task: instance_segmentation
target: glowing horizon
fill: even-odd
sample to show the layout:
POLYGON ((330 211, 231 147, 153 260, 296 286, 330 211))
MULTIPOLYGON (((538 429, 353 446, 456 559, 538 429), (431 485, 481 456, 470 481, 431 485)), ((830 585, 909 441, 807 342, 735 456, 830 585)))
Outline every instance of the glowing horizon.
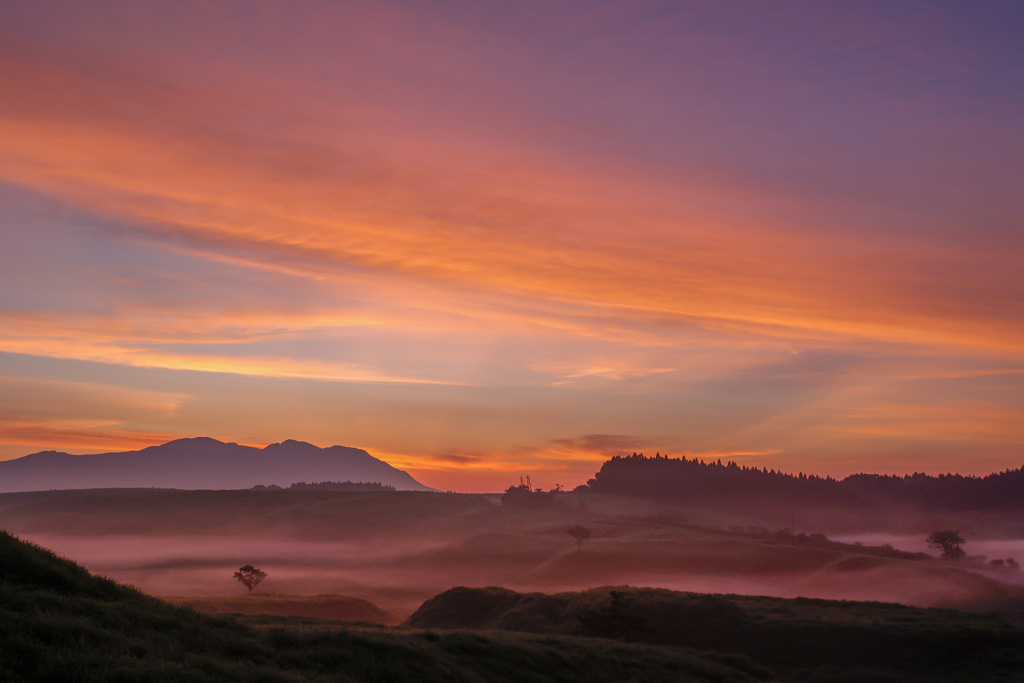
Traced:
POLYGON ((536 4, 483 8, 460 3, 259 5, 110 4, 103 10, 56 1, 47 7, 13 6, 0 11, 0 278, 0 460, 48 449, 98 453, 194 435, 259 445, 287 439, 363 448, 437 489, 493 492, 529 473, 542 485, 582 483, 610 456, 621 453, 724 454, 746 464, 837 476, 860 471, 982 474, 1024 465, 1024 245, 1021 241, 1024 89, 1018 9, 909 3, 898 8, 835 7, 811 3, 737 6, 536 4))

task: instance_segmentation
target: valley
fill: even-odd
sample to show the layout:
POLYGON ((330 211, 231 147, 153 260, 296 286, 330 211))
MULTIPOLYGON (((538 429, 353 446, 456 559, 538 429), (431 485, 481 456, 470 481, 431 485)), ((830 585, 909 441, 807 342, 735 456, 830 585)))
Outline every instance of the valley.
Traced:
MULTIPOLYGON (((356 492, 272 490, 202 491, 123 489, 0 494, 0 526, 118 581, 210 611, 260 612, 309 616, 311 596, 326 595, 366 601, 381 612, 374 620, 355 612, 350 619, 400 623, 430 597, 456 586, 498 586, 521 591, 556 592, 625 585, 697 592, 891 602, 924 607, 955 607, 978 611, 997 610, 1013 619, 1024 613, 1024 591, 1009 572, 968 572, 927 555, 869 543, 875 537, 864 531, 865 545, 829 541, 827 527, 794 533, 772 520, 728 510, 678 507, 607 494, 558 494, 556 504, 539 509, 503 504, 498 496, 420 492, 356 492), (244 563, 266 570, 268 578, 251 597, 231 576, 244 563), (567 531, 573 525, 583 525, 593 533, 579 548, 567 531), (276 602, 258 595, 281 596, 276 602)), ((843 511, 835 508, 817 519, 841 519, 843 511)), ((987 540, 992 547, 1007 548, 1012 540, 987 540)), ((808 520, 815 515, 806 509, 793 516, 808 520)), ((838 526, 847 530, 856 511, 838 526)), ((333 616, 345 619, 348 612, 339 608, 333 616)))

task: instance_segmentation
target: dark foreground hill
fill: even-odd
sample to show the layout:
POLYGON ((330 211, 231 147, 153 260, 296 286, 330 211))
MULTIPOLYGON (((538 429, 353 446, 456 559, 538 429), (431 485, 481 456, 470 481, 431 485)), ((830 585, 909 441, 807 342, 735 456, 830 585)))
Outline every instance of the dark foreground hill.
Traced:
POLYGON ((398 632, 375 628, 252 628, 232 619, 207 616, 151 598, 132 589, 92 575, 76 565, 0 531, 0 679, 6 683, 37 682, 259 681, 284 683, 301 681, 372 682, 443 682, 642 681, 745 682, 770 678, 768 671, 743 657, 699 653, 664 647, 608 643, 593 639, 505 634, 398 632))
POLYGON ((778 672, 784 680, 821 681, 1024 681, 1024 630, 999 618, 950 610, 913 608, 897 604, 684 593, 661 589, 609 588, 558 594, 523 593, 493 588, 456 588, 430 599, 407 622, 419 628, 463 628, 516 631, 543 634, 570 634, 742 654, 778 672))
POLYGON ((374 482, 400 490, 433 490, 416 481, 407 473, 398 469, 360 449, 338 446, 322 449, 308 443, 290 440, 270 445, 262 449, 203 437, 177 440, 136 451, 82 455, 46 451, 7 461, 0 461, 0 492, 33 491, 57 489, 121 488, 244 489, 259 485, 273 485, 287 487, 296 482, 374 482))

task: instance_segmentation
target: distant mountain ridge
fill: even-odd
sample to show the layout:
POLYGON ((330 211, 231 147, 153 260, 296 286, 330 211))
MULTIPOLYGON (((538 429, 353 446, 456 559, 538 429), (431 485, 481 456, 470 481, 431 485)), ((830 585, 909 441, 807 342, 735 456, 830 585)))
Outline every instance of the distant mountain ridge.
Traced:
POLYGON ((360 449, 340 446, 321 448, 305 442, 290 440, 260 448, 223 442, 207 437, 181 439, 135 451, 80 455, 51 451, 44 451, 0 463, 0 492, 10 492, 57 489, 115 488, 246 489, 258 485, 289 486, 293 483, 307 481, 350 481, 375 482, 401 490, 432 491, 408 474, 360 449))
POLYGON ((912 504, 920 507, 948 510, 1024 510, 1024 467, 980 477, 951 474, 932 476, 919 473, 903 476, 856 474, 840 480, 801 473, 797 475, 727 463, 661 456, 649 457, 635 453, 630 456, 616 456, 605 462, 586 486, 589 491, 618 494, 676 503, 707 503, 717 500, 735 500, 754 506, 769 502, 780 503, 823 504, 867 507, 879 504, 912 504))

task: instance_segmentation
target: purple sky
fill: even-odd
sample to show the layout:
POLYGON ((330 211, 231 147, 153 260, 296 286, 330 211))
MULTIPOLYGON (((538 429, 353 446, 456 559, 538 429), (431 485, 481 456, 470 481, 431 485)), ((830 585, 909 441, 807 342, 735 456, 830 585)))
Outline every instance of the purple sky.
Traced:
POLYGON ((817 473, 948 471, 979 473, 1024 465, 1024 7, 1013 2, 229 3, 5 3, 0 14, 0 459, 51 448, 73 452, 123 450, 196 434, 256 445, 294 439, 364 448, 440 489, 498 490, 527 472, 542 486, 583 482, 608 456, 643 449, 817 473))

